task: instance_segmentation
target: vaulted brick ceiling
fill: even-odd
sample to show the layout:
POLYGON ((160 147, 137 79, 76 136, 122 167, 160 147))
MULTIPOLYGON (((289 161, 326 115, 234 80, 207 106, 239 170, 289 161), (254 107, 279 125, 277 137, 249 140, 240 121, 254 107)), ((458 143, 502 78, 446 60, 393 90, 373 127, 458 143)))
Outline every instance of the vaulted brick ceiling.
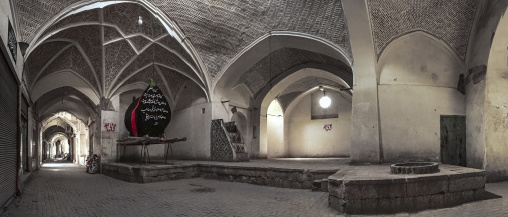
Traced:
MULTIPOLYGON (((183 1, 162 0, 147 2, 159 9, 168 17, 177 24, 185 36, 192 44, 203 63, 209 82, 215 83, 220 74, 231 60, 243 49, 260 37, 272 31, 291 31, 304 33, 316 36, 327 40, 343 49, 347 55, 352 56, 346 20, 340 0, 303 0, 281 1, 277 0, 243 1, 218 0, 214 1, 183 1)), ((72 23, 98 23, 104 26, 104 39, 106 45, 119 43, 121 47, 126 47, 124 41, 128 42, 131 49, 137 53, 145 48, 150 40, 156 40, 158 44, 163 44, 173 49, 192 64, 196 64, 182 48, 177 46, 178 42, 171 40, 160 23, 151 21, 153 17, 148 12, 135 4, 119 4, 103 8, 104 23, 98 21, 99 10, 81 12, 66 18, 49 28, 46 32, 50 33, 62 27, 72 25, 72 23), (135 25, 139 13, 147 23, 140 28, 135 25), (117 41, 118 37, 126 39, 117 41), (142 32, 142 36, 136 35, 142 32)), ((38 1, 22 0, 16 2, 19 15, 20 30, 23 41, 31 42, 37 34, 38 29, 64 9, 74 4, 85 4, 94 1, 36 0, 38 1)), ((133 55, 131 50, 127 49, 119 54, 111 54, 110 50, 115 49, 107 47, 107 55, 121 55, 117 62, 119 66, 133 55)), ((109 86, 114 84, 116 73, 106 70, 105 82, 101 80, 107 93, 109 86)), ((118 69, 105 62, 106 67, 118 69)), ((207 83, 207 78, 196 79, 207 83)), ((200 84, 204 86, 212 84, 200 84)))
POLYGON ((311 65, 315 67, 320 65, 324 65, 334 69, 330 71, 339 77, 342 77, 340 73, 344 73, 352 77, 352 71, 349 66, 337 59, 329 56, 295 48, 283 48, 273 52, 269 55, 259 61, 245 72, 240 78, 237 83, 237 85, 244 84, 255 98, 257 97, 264 87, 268 85, 270 81, 287 71, 293 68, 304 65, 311 65))
MULTIPOLYGON (((40 45, 33 50, 27 60, 25 71, 28 84, 32 88, 38 80, 54 73, 65 72, 71 72, 85 80, 98 95, 109 97, 120 87, 139 82, 145 82, 152 77, 169 97, 173 100, 177 93, 182 84, 189 81, 195 82, 204 89, 205 85, 203 76, 198 70, 195 62, 179 42, 170 35, 160 21, 144 8, 136 4, 115 4, 99 9, 93 9, 74 14, 64 18, 48 27, 41 36, 44 40, 40 45), (137 21, 140 15, 144 21, 140 26, 137 21)), ((29 32, 22 31, 25 37, 29 32)))
POLYGON ((371 19, 372 31, 376 53, 379 56, 387 45, 395 39, 403 35, 416 31, 422 31, 430 34, 442 40, 452 48, 460 58, 464 59, 467 53, 467 49, 470 35, 479 2, 478 0, 379 0, 368 0, 369 11, 371 19))
MULTIPOLYGON (((185 1, 165 0, 131 1, 136 3, 144 2, 146 7, 153 7, 174 23, 183 35, 182 39, 192 45, 192 50, 169 34, 165 25, 142 5, 130 3, 113 4, 100 9, 92 9, 73 14, 53 23, 41 32, 42 27, 71 7, 75 8, 96 2, 115 2, 108 0, 99 1, 55 0, 18 0, 16 4, 20 31, 22 40, 32 43, 34 39, 46 36, 46 41, 32 51, 26 65, 27 80, 32 85, 43 77, 60 70, 72 70, 87 81, 100 96, 107 96, 124 85, 148 79, 137 72, 150 73, 164 84, 164 90, 173 97, 183 83, 191 81, 206 89, 213 86, 236 55, 261 37, 273 31, 290 31, 308 34, 328 41, 341 49, 352 59, 349 31, 341 0, 268 0, 246 1, 217 0, 211 1, 189 0, 185 1), (136 24, 138 16, 142 16, 144 22, 141 26, 136 24)), ((445 42, 462 59, 466 57, 469 38, 478 6, 478 0, 367 0, 375 51, 378 57, 389 43, 399 37, 415 31, 423 31, 445 42)), ((273 51, 272 55, 280 54, 271 60, 284 59, 278 67, 282 68, 312 62, 326 64, 353 73, 335 58, 318 54, 309 54, 302 50, 283 49, 279 51, 273 51)), ((279 71, 266 71, 267 63, 266 58, 243 74, 237 84, 245 84, 255 96, 279 71)), ((355 21, 349 21, 351 26, 355 21)))

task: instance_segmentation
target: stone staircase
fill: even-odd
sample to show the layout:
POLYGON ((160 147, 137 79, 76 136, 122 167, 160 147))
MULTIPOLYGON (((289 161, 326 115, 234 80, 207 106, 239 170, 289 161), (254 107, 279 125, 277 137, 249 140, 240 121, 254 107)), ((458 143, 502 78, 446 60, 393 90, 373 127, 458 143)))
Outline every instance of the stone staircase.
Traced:
POLYGON ((221 161, 231 161, 240 162, 249 161, 248 153, 243 139, 240 132, 234 122, 228 122, 224 123, 222 119, 212 120, 211 137, 211 156, 212 160, 221 161))

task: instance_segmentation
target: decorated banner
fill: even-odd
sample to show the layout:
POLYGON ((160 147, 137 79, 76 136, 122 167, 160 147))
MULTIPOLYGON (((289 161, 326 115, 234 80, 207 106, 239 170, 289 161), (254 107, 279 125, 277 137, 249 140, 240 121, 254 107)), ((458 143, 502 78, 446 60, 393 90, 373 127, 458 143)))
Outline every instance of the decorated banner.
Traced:
POLYGON ((134 100, 128 108, 125 115, 125 125, 131 136, 139 137, 147 135, 151 137, 159 137, 164 134, 164 130, 169 123, 171 118, 171 112, 169 104, 163 93, 157 86, 151 78, 150 80, 150 84, 140 97, 134 100))

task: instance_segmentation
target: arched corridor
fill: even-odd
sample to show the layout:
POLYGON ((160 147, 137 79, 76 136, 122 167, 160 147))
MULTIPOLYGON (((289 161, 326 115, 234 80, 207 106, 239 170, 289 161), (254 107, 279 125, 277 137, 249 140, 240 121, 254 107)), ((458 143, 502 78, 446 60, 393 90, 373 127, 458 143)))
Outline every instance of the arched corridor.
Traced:
MULTIPOLYGON (((204 209, 211 209, 211 215, 240 215, 235 208, 228 209, 225 204, 235 202, 240 207, 253 201, 233 194, 215 194, 219 209, 213 209, 208 201, 197 212, 175 209, 177 202, 161 193, 179 192, 179 196, 191 202, 194 185, 185 186, 187 180, 221 186, 214 181, 234 181, 270 187, 328 191, 328 206, 310 205, 300 214, 312 216, 315 208, 349 214, 375 214, 436 209, 483 199, 485 183, 508 182, 508 102, 505 97, 508 93, 508 0, 425 0, 411 1, 389 0, 261 0, 257 1, 143 0, 9 0, 0 2, 0 154, 0 211, 15 198, 23 197, 44 184, 50 189, 44 197, 71 197, 71 185, 75 185, 77 192, 89 188, 88 183, 100 182, 98 188, 104 190, 110 185, 124 186, 126 194, 122 195, 112 186, 111 196, 87 205, 101 207, 90 213, 76 206, 71 215, 100 215, 100 210, 113 216, 127 210, 109 209, 104 203, 147 203, 150 195, 141 193, 141 199, 128 200, 137 192, 131 183, 143 183, 149 193, 168 200, 154 204, 154 212, 140 208, 149 215, 198 215, 204 209), (415 168, 399 169, 413 174, 401 175, 389 167, 396 163, 424 166, 437 164, 442 168, 426 175, 419 174, 415 168), (96 155, 97 175, 83 173, 87 158, 96 155), (62 193, 44 179, 57 181, 74 181, 62 193), (386 192, 374 182, 378 177, 382 182, 402 184, 386 192), (443 204, 427 198, 417 203, 413 202, 434 194, 442 195, 443 204), (371 173, 363 171, 364 166, 381 168, 371 173), (160 212, 162 208, 179 210, 170 214, 160 212), (471 183, 463 188, 454 186, 462 181, 471 183), (189 191, 172 190, 173 183, 189 191), (419 175, 446 181, 427 181, 419 175), (239 198, 234 201, 221 201, 221 197, 239 198), (432 186, 421 190, 419 184, 432 186)), ((286 200, 289 194, 278 199, 261 201, 256 205, 270 207, 274 212, 253 208, 253 212, 245 215, 297 215, 295 204, 305 199, 286 200), (289 213, 279 213, 276 203, 280 203, 289 213)), ((38 215, 59 215, 44 209, 38 215)), ((81 198, 71 198, 77 204, 81 198)))

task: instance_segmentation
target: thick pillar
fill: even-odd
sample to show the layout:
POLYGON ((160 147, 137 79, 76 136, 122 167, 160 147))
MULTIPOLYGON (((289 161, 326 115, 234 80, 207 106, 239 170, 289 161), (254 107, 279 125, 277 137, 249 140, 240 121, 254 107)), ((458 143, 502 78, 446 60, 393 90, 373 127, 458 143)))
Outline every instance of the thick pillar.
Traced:
POLYGON ((113 162, 117 160, 117 144, 116 140, 118 139, 119 132, 120 116, 119 112, 115 110, 113 105, 119 104, 119 97, 115 97, 112 101, 103 99, 101 101, 102 107, 100 120, 101 150, 101 163, 109 162, 113 162))
POLYGON ((379 130, 379 118, 376 62, 368 11, 366 0, 343 0, 343 6, 349 25, 348 25, 353 56, 354 61, 353 66, 354 79, 353 86, 352 117, 351 121, 352 125, 351 132, 351 156, 352 162, 361 163, 377 163, 382 161, 382 154, 380 145, 379 130))
POLYGON ((508 164, 508 133, 508 104, 506 87, 508 86, 508 19, 506 11, 499 23, 491 48, 487 67, 486 80, 486 89, 485 110, 484 112, 486 124, 485 137, 485 156, 484 169, 488 171, 487 181, 499 181, 508 180, 508 172, 506 168, 508 164))

